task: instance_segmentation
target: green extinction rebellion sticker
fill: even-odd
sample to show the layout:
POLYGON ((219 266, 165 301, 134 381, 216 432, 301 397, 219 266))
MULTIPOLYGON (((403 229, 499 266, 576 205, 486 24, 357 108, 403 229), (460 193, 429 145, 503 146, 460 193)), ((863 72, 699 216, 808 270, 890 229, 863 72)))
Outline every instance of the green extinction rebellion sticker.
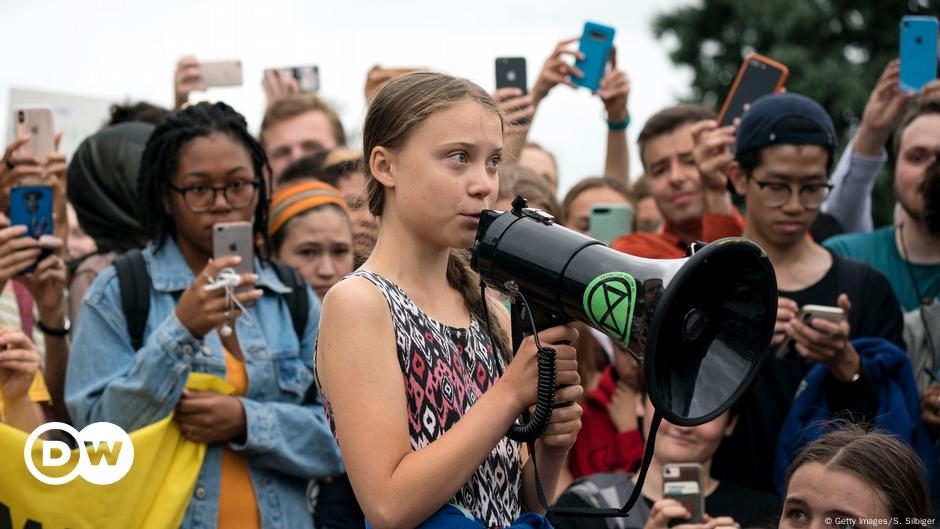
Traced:
POLYGON ((629 341, 635 303, 636 287, 635 280, 630 274, 619 272, 610 272, 601 275, 592 280, 584 291, 583 300, 584 309, 591 321, 598 329, 607 334, 626 347, 629 341))

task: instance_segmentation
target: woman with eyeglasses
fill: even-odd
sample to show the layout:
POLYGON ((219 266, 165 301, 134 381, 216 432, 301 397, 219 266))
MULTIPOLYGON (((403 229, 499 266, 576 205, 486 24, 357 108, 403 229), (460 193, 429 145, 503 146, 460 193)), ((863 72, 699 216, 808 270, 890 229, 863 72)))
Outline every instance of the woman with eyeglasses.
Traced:
POLYGON ((112 422, 131 432, 175 413, 175 420, 186 439, 209 444, 182 528, 283 526, 288 520, 292 527, 313 527, 305 498, 306 481, 340 473, 344 470, 313 383, 313 356, 321 306, 308 287, 309 310, 302 335, 294 329, 285 296, 291 291, 267 261, 254 257, 253 273, 240 274, 240 284, 249 286, 235 294, 238 304, 226 299, 225 289, 205 290, 223 269, 237 265, 239 257, 212 258, 212 227, 220 222, 251 222, 257 241, 266 241, 268 194, 262 175, 270 171, 263 149, 247 130, 245 118, 223 103, 200 103, 173 114, 155 129, 142 155, 139 189, 143 225, 151 240, 142 252, 148 273, 147 291, 150 298, 142 347, 135 351, 127 326, 119 283, 114 266, 101 273, 89 290, 79 312, 66 385, 66 402, 77 427, 100 421, 112 422), (235 390, 233 396, 183 389, 191 372, 208 373, 226 379, 235 390))

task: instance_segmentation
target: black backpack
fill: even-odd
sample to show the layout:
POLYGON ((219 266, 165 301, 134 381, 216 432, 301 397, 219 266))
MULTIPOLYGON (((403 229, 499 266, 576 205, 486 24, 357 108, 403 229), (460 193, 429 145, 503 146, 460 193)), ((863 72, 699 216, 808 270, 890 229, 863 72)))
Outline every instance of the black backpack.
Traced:
MULTIPOLYGON (((139 248, 127 252, 116 258, 114 262, 121 292, 121 301, 131 343, 135 351, 142 347, 145 327, 150 308, 149 287, 149 277, 144 259, 139 248)), ((281 281, 292 290, 288 293, 284 294, 298 341, 301 342, 308 322, 309 302, 306 282, 296 269, 281 263, 269 261, 281 281)))

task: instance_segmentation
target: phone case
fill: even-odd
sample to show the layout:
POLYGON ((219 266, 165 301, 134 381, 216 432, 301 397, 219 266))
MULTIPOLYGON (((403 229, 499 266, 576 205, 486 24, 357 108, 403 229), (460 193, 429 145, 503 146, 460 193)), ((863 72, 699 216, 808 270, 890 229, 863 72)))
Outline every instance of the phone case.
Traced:
POLYGON ((752 102, 763 96, 773 93, 778 93, 783 89, 789 73, 788 68, 783 64, 756 53, 750 53, 744 59, 723 104, 718 119, 720 127, 732 125, 734 118, 742 116, 744 105, 752 102), (773 81, 765 74, 779 71, 779 78, 773 81))
POLYGON ((528 94, 527 84, 526 61, 525 57, 503 57, 495 59, 496 87, 497 89, 509 87, 519 88, 523 91, 523 95, 528 94))
POLYGON ((633 231, 633 210, 629 204, 595 204, 591 209, 589 230, 591 237, 609 244, 620 237, 633 231))
POLYGON ((591 22, 586 22, 580 43, 579 49, 585 56, 583 60, 576 61, 575 66, 584 73, 584 78, 571 77, 571 81, 576 85, 588 88, 593 91, 598 90, 602 78, 613 47, 613 41, 615 32, 614 28, 591 22))
MULTIPOLYGON (((221 223, 213 225, 213 258, 215 259, 226 256, 237 255, 242 257, 241 262, 234 267, 237 274, 253 273, 254 238, 251 224, 246 222, 232 222, 230 223, 221 223)), ((240 285, 235 291, 240 292, 250 289, 251 285, 240 285)))
POLYGON ((691 514, 691 518, 677 523, 704 523, 704 493, 703 466, 697 463, 676 463, 663 465, 663 497, 674 499, 685 507, 691 514))
POLYGON ((31 107, 19 107, 14 110, 14 125, 16 137, 30 135, 30 141, 19 149, 17 155, 25 157, 33 157, 41 163, 45 158, 55 150, 53 110, 48 106, 35 106, 31 107))
POLYGON ((205 62, 200 64, 202 81, 207 87, 242 86, 242 65, 240 61, 235 60, 233 61, 223 61, 205 62))
POLYGON ((936 17, 928 16, 906 16, 901 19, 900 38, 900 67, 899 86, 902 91, 919 91, 924 85, 937 78, 937 55, 938 21, 936 17))

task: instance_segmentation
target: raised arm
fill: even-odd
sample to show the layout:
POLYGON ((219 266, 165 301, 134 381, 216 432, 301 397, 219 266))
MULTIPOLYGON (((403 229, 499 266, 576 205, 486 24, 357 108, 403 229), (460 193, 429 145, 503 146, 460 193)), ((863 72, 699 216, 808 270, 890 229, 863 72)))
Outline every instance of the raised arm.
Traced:
POLYGON ((629 155, 626 129, 629 122, 629 116, 627 105, 630 89, 630 81, 625 71, 617 69, 616 54, 616 46, 611 52, 611 70, 603 77, 597 94, 603 102, 605 107, 608 128, 604 175, 608 177, 619 181, 629 188, 630 184, 629 155))
POLYGON ((903 92, 898 88, 899 62, 896 58, 886 66, 865 107, 863 118, 856 135, 844 152, 831 177, 833 189, 821 209, 835 217, 846 232, 868 232, 873 229, 871 195, 875 179, 887 159, 884 147, 889 136, 896 126, 912 94, 903 92))

